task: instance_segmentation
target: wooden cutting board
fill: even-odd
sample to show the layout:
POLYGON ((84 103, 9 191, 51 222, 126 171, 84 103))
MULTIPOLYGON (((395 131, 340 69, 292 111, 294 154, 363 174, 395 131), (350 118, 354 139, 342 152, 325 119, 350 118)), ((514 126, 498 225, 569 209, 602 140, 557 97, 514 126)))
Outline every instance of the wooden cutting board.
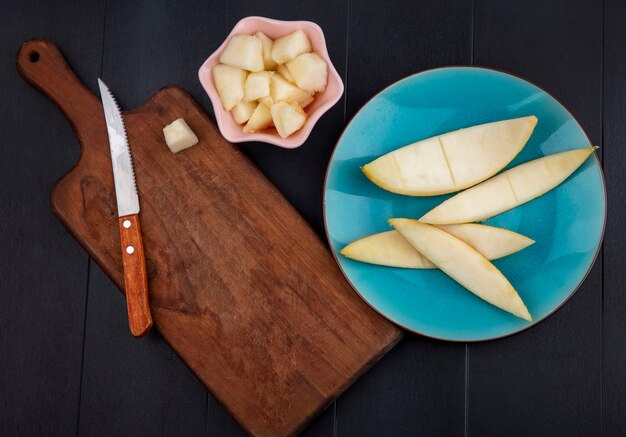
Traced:
MULTIPOLYGON (((132 151, 141 206, 140 219, 143 232, 153 319, 161 335, 241 426, 251 435, 274 436, 295 434, 398 341, 402 333, 365 304, 349 286, 326 247, 298 213, 240 150, 223 139, 209 117, 185 91, 174 86, 162 89, 138 109, 123 113, 132 151), (164 142, 162 127, 182 116, 201 140, 199 144, 174 156, 164 142)), ((26 42, 18 52, 17 67, 24 79, 48 96, 68 118, 80 142, 81 156, 78 164, 55 184, 50 200, 54 213, 123 292, 123 276, 114 188, 106 129, 100 100, 77 79, 54 44, 40 39, 26 42)))

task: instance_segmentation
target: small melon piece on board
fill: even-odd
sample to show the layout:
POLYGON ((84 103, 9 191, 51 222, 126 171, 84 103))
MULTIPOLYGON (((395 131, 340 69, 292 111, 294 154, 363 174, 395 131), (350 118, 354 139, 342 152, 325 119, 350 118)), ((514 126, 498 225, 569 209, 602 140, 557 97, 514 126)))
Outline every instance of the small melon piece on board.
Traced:
POLYGON ((163 128, 165 140, 172 153, 177 153, 198 143, 198 138, 188 125, 183 118, 180 118, 163 128))

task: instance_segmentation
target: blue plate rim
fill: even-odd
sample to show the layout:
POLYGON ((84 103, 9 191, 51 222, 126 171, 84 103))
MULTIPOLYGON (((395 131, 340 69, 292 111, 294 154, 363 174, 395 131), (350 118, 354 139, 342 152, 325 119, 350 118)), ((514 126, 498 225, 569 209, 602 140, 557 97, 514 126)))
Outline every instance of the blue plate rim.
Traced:
POLYGON ((603 218, 601 234, 594 256, 586 272, 571 293, 558 305, 546 315, 524 327, 509 333, 492 337, 477 339, 452 339, 439 337, 427 334, 408 327, 390 318, 375 307, 362 295, 343 269, 331 242, 327 222, 326 199, 329 170, 338 147, 348 128, 359 114, 369 103, 387 90, 412 77, 433 71, 449 69, 471 69, 491 71, 507 75, 526 82, 534 86, 556 101, 580 128, 590 144, 593 144, 589 136, 578 120, 573 114, 559 99, 539 85, 519 75, 496 68, 476 65, 470 65, 458 64, 438 67, 422 70, 403 77, 389 84, 371 97, 357 110, 344 127, 341 134, 335 144, 327 165, 324 180, 322 206, 325 235, 332 256, 342 274, 352 289, 370 308, 390 322, 406 331, 434 340, 456 343, 481 343, 506 338, 528 330, 538 325, 550 317, 566 304, 580 288, 587 278, 594 266, 602 248, 603 244, 607 218, 607 193, 605 179, 602 164, 594 150, 592 154, 599 168, 604 198, 603 218))

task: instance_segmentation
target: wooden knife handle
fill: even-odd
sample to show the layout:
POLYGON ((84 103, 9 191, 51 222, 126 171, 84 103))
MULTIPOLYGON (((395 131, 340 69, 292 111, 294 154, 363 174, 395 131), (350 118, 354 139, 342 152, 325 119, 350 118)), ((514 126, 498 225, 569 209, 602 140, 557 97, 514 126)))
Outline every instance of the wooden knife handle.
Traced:
POLYGON ((119 224, 123 263, 125 288, 129 322, 131 333, 137 337, 144 336, 151 328, 153 323, 150 312, 148 294, 147 276, 142 238, 138 215, 119 216, 119 224))

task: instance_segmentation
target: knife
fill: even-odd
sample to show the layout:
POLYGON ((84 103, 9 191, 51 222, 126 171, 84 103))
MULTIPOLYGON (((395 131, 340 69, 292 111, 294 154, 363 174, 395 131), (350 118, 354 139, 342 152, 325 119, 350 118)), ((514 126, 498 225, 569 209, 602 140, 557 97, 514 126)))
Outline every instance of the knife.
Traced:
POLYGON ((123 120, 118 104, 109 89, 102 80, 98 80, 108 134, 116 196, 124 276, 125 289, 130 329, 132 334, 137 337, 144 336, 151 328, 153 323, 150 312, 148 296, 147 276, 142 238, 138 215, 140 208, 131 154, 123 120))

